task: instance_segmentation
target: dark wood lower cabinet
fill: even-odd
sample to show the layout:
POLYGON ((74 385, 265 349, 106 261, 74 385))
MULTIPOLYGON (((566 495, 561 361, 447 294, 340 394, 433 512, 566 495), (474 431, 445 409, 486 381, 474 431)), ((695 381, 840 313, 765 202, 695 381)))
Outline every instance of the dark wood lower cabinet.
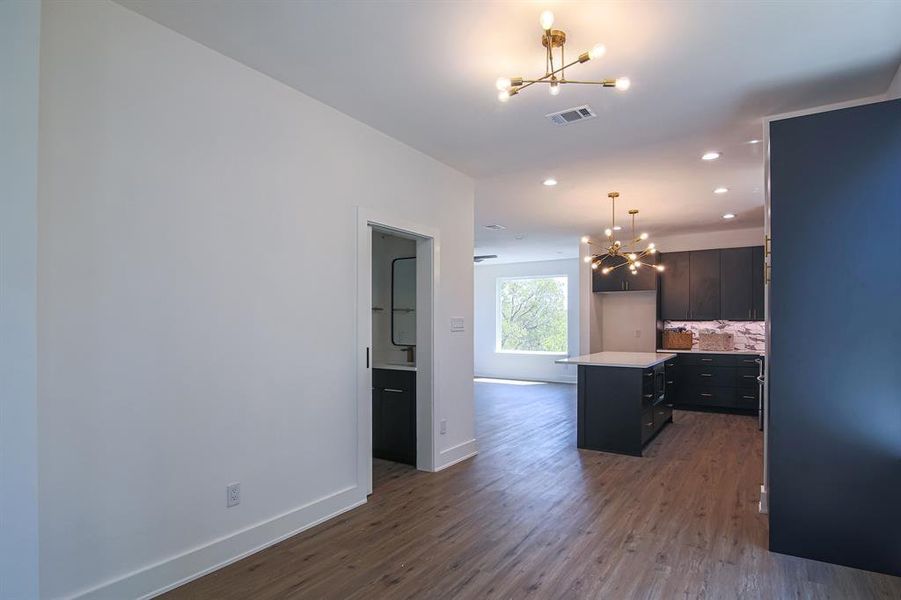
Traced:
POLYGON ((584 449, 595 450, 638 456, 642 456, 642 449, 667 423, 672 422, 672 408, 666 400, 665 366, 661 362, 658 366, 643 369, 639 368, 580 365, 578 371, 577 446, 584 449))
POLYGON ((677 409, 719 411, 746 414, 757 414, 760 402, 758 377, 759 371, 758 359, 763 360, 763 357, 741 354, 717 354, 679 353, 677 357, 666 362, 667 401, 677 409))
POLYGON ((416 373, 412 371, 381 369, 373 369, 372 376, 373 387, 372 394, 372 449, 374 457, 416 466, 416 373))

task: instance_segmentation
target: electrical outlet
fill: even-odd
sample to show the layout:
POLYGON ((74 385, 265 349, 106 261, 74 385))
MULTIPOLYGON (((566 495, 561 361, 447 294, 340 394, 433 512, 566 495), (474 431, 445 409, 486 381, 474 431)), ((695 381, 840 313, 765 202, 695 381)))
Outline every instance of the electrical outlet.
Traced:
POLYGON ((240 502, 241 498, 241 494, 240 483, 236 483, 228 484, 227 489, 227 508, 237 506, 240 502))
POLYGON ((641 336, 641 331, 640 329, 636 329, 634 333, 635 333, 635 338, 640 338, 641 336))
POLYGON ((442 419, 440 422, 440 434, 446 434, 447 430, 447 424, 446 419, 442 419))

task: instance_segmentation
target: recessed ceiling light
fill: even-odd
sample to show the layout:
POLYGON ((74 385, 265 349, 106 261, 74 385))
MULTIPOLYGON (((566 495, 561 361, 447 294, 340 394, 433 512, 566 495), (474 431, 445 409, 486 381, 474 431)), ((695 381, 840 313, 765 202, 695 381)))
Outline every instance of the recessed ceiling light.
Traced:
POLYGON ((548 186, 554 186, 558 183, 556 179, 551 177, 552 178, 548 178, 543 181, 543 185, 548 186))
POLYGON ((748 141, 748 144, 756 144, 760 143, 761 140, 757 139, 752 139, 748 141))
POLYGON ((728 188, 724 187, 717 187, 714 191, 715 194, 723 194, 729 192, 728 188))
POLYGON ((618 225, 616 225, 612 228, 614 231, 618 231, 622 230, 622 227, 618 225))
POLYGON ((723 219, 725 219, 727 220, 735 218, 735 214, 729 213, 727 213, 723 215, 723 219))
POLYGON ((708 151, 701 156, 702 160, 709 161, 718 159, 721 155, 719 152, 713 151, 708 151))
POLYGON ((523 234, 519 234, 514 236, 514 238, 517 240, 521 240, 525 238, 525 235, 523 234))
POLYGON ((487 224, 489 225, 484 225, 484 228, 492 230, 501 230, 506 229, 506 227, 502 225, 498 224, 487 224))

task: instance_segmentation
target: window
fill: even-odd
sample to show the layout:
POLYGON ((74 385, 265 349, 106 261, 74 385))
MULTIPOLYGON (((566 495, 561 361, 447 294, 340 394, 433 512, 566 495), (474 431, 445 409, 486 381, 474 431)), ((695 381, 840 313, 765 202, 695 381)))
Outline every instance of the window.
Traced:
POLYGON ((544 353, 565 354, 567 350, 567 277, 563 276, 552 277, 497 279, 497 352, 544 353))

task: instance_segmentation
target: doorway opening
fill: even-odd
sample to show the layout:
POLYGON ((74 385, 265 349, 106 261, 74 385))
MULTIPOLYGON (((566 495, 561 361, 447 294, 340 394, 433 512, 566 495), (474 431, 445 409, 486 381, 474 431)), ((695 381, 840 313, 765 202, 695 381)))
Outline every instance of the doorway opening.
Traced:
POLYGON ((379 473, 411 467, 432 472, 435 464, 434 377, 433 342, 434 336, 433 312, 435 279, 433 267, 437 250, 437 234, 430 229, 389 216, 372 214, 361 209, 358 232, 358 349, 362 358, 357 377, 358 421, 358 482, 370 494, 373 490, 373 465, 377 465, 379 473))

